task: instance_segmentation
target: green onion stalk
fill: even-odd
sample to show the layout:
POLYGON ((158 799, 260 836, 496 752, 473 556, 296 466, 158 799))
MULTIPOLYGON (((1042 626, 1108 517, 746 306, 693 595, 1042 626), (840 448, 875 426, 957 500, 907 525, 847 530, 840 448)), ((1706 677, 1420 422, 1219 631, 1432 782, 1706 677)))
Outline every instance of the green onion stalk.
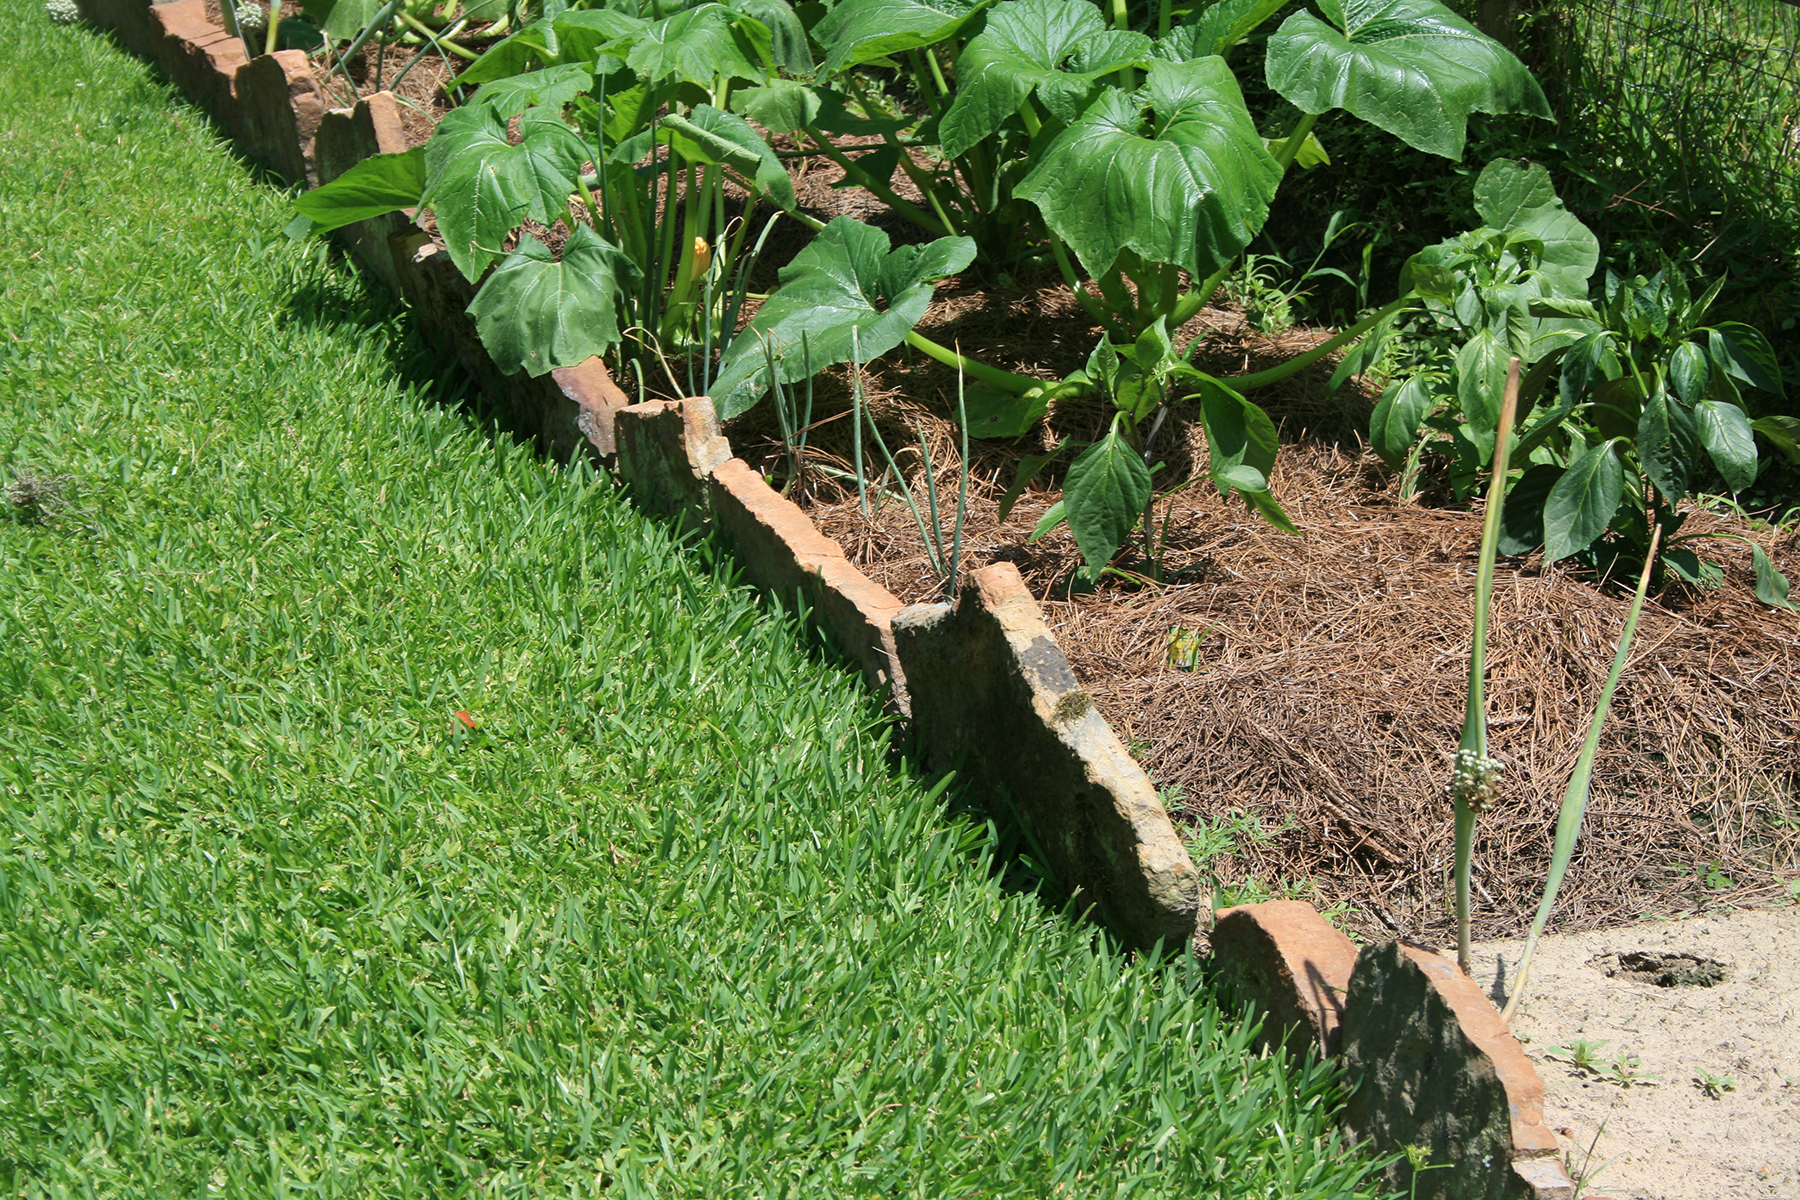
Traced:
POLYGON ((1654 527, 1640 576, 1609 674, 1602 690, 1581 751, 1565 793, 1555 829, 1553 855, 1542 896, 1532 924, 1511 993, 1501 1014, 1509 1023, 1525 992, 1535 949, 1551 914, 1583 823, 1600 736, 1617 685, 1624 670, 1648 588, 1662 532, 1660 523, 1654 527))
POLYGON ((1455 912, 1458 928, 1458 964, 1466 975, 1474 974, 1470 948, 1470 889, 1473 833, 1476 817, 1497 798, 1501 763, 1489 755, 1485 687, 1486 644, 1496 556, 1507 482, 1509 445, 1520 383, 1520 362, 1515 356, 1511 361, 1499 416, 1482 539, 1479 552, 1469 678, 1463 730, 1446 791, 1453 807, 1455 823, 1455 912))

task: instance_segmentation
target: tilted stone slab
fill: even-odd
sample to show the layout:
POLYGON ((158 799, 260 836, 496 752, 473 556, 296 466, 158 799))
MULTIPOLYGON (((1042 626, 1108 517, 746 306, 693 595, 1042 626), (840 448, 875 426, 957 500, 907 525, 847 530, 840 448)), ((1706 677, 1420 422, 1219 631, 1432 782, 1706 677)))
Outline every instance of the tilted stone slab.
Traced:
POLYGON ((142 59, 154 59, 155 40, 161 33, 160 27, 152 26, 150 0, 77 0, 78 10, 86 21, 95 27, 113 31, 128 52, 142 59))
POLYGON ((732 458, 729 441, 722 435, 713 405, 706 397, 676 401, 653 401, 625 408, 618 413, 615 425, 619 474, 639 502, 668 517, 680 519, 689 530, 701 529, 711 519, 708 480, 713 471, 732 458))
POLYGON ((259 56, 236 69, 235 87, 237 102, 235 134, 240 151, 272 168, 288 182, 315 186, 319 181, 314 168, 315 139, 328 105, 312 73, 306 54, 299 50, 286 50, 259 56))
POLYGON ((1343 1060, 1353 1091, 1342 1116, 1345 1126, 1383 1154, 1412 1146, 1428 1148, 1431 1162, 1443 1167, 1415 1172, 1404 1158, 1389 1171, 1388 1185, 1421 1200, 1573 1200, 1573 1185, 1557 1160, 1557 1142, 1542 1120, 1543 1082, 1486 994, 1450 961, 1428 950, 1392 941, 1363 948, 1352 973, 1343 1015, 1343 1060))
POLYGON ((1209 938, 1218 979, 1232 998, 1253 1005, 1265 1016, 1258 1046, 1285 1045, 1291 1053, 1335 1055, 1340 1049, 1342 1012, 1357 954, 1356 945, 1308 904, 1298 901, 1273 901, 1219 910, 1209 938))
POLYGON ((860 665, 868 682, 904 713, 907 693, 903 674, 894 651, 894 618, 903 607, 900 601, 849 563, 840 545, 820 533, 801 509, 772 490, 761 476, 740 459, 732 458, 709 472, 709 506, 714 527, 735 552, 750 582, 789 603, 798 593, 812 606, 814 620, 831 633, 842 653, 860 665))
MULTIPOLYGON (((321 117, 314 143, 314 168, 318 184, 329 183, 365 159, 383 154, 404 152, 407 148, 398 105, 392 93, 382 92, 358 102, 354 108, 329 110, 321 117)), ((393 291, 402 292, 398 267, 394 261, 393 238, 412 231, 412 209, 371 218, 339 229, 335 236, 393 291)))
POLYGON ((894 621, 895 639, 910 698, 915 734, 928 763, 935 771, 958 767, 999 819, 1020 822, 1061 886, 1077 893, 1077 905, 1093 905, 1100 919, 1124 940, 1138 947, 1183 945, 1192 937, 1204 908, 1202 883, 1150 780, 1092 705, 1012 563, 998 563, 967 576, 956 605, 914 605, 894 621))
POLYGON ((153 60, 186 96, 206 109, 230 128, 235 120, 234 99, 234 77, 248 59, 243 42, 206 20, 204 0, 174 0, 151 8, 153 60))

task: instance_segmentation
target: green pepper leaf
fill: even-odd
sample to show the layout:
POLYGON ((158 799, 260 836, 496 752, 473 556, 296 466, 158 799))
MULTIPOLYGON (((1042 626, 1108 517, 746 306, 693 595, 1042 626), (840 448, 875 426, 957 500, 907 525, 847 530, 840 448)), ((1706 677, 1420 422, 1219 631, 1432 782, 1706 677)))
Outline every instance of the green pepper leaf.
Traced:
POLYGON ((311 220, 311 232, 326 232, 394 211, 419 206, 425 185, 424 148, 415 148, 401 153, 377 155, 363 160, 333 180, 295 197, 295 210, 311 220))
POLYGON ((621 294, 638 281, 639 271, 628 257, 585 225, 577 224, 563 249, 562 261, 554 261, 550 250, 529 234, 486 280, 468 307, 485 347, 503 373, 523 371, 535 377, 557 367, 572 366, 611 349, 619 340, 618 307, 621 294))
POLYGON ((1386 464, 1397 471, 1403 469, 1425 419, 1437 402, 1423 377, 1416 376, 1387 390, 1372 412, 1370 424, 1371 445, 1386 464))
POLYGON ((1434 0, 1344 0, 1336 13, 1338 29, 1303 9, 1288 18, 1269 40, 1265 68, 1269 86, 1302 110, 1315 115, 1341 108, 1422 150, 1455 159, 1463 154, 1468 116, 1473 112, 1500 113, 1522 112, 1549 118, 1552 114, 1539 86, 1515 56, 1434 0))
POLYGON ((1793 461, 1800 464, 1800 418, 1780 415, 1759 418, 1751 423, 1754 431, 1761 434, 1793 461))
POLYGON ((1546 562, 1553 562, 1584 550, 1605 532, 1617 510, 1624 487, 1624 469, 1609 440, 1590 447, 1579 453, 1550 489, 1543 508, 1545 556, 1546 562))
POLYGON ((1105 273, 1123 249, 1131 249, 1148 262, 1182 266, 1198 278, 1234 257, 1261 227, 1281 174, 1250 119, 1231 69, 1217 57, 1180 64, 1152 62, 1146 84, 1130 97, 1114 89, 1105 89, 1080 119, 1049 141, 1035 167, 1017 184, 1015 195, 1035 203, 1054 232, 1074 249, 1090 275, 1105 273))
POLYGON ((506 119, 482 107, 465 107, 448 113, 424 148, 427 184, 420 204, 432 210, 453 262, 470 281, 478 278, 487 265, 502 256, 501 242, 527 217, 549 224, 564 216, 568 197, 575 189, 580 169, 592 154, 579 135, 552 110, 534 107, 520 117, 520 144, 509 144, 506 119))
POLYGON ((1544 514, 1549 495, 1564 473, 1564 467, 1547 464, 1536 464, 1526 470, 1520 480, 1507 490, 1501 512, 1501 528, 1496 545, 1497 553, 1504 556, 1528 554, 1544 542, 1544 514))
POLYGON ((1152 489, 1151 475, 1140 454, 1120 436, 1116 422, 1105 438, 1090 447, 1072 463, 1064 482, 1063 502, 1070 528, 1090 574, 1095 575, 1110 562, 1141 516, 1152 489))
MULTIPOLYGON (((987 439, 1015 438, 1029 432, 1049 409, 1049 395, 1040 388, 1021 397, 978 385, 970 385, 965 396, 966 427, 970 438, 987 439)), ((1002 511, 1010 505, 1003 502, 1002 511)))
POLYGON ((1110 29, 1095 6, 1065 0, 1007 0, 989 11, 985 28, 967 44, 957 60, 957 94, 939 125, 939 141, 944 154, 954 159, 993 134, 1036 91, 1051 114, 1066 125, 1075 121, 1091 96, 1092 86, 1100 76, 1148 59, 1151 42, 1144 35, 1110 29))
POLYGON ((1659 381, 1644 400, 1638 421, 1636 448, 1645 475, 1671 505, 1688 494, 1692 467, 1698 452, 1700 443, 1693 416, 1677 403, 1672 403, 1666 389, 1659 381))
POLYGON ((1473 432, 1480 435, 1479 444, 1490 451, 1497 429, 1501 402, 1511 356, 1507 345, 1490 329, 1483 328, 1459 349, 1456 358, 1457 394, 1462 414, 1473 432))
POLYGON ((1790 583, 1786 575, 1776 568, 1760 545, 1752 543, 1753 565, 1756 579, 1755 594, 1760 601, 1772 607, 1792 611, 1798 607, 1789 599, 1790 583))
POLYGON ((1694 417, 1700 442, 1706 449, 1728 488, 1737 493, 1747 488, 1754 482, 1758 472, 1758 457, 1752 425, 1743 410, 1734 405, 1704 399, 1694 406, 1694 417))
POLYGON ((807 368, 800 335, 805 331, 813 370, 851 360, 853 350, 852 329, 856 331, 865 362, 899 345, 929 306, 935 279, 961 271, 974 259, 975 247, 970 238, 941 238, 927 245, 910 245, 892 249, 888 234, 846 216, 831 221, 778 275, 779 286, 724 354, 711 395, 721 417, 733 417, 751 408, 771 385, 763 342, 769 343, 783 383, 803 378, 807 368))
POLYGON ((1231 469, 1246 465, 1256 472, 1262 483, 1246 490, 1264 490, 1277 456, 1279 440, 1274 424, 1265 411, 1225 385, 1209 378, 1200 380, 1203 426, 1207 436, 1211 474, 1225 492, 1228 486, 1242 486, 1230 481, 1231 469))
POLYGON ((1736 379, 1778 396, 1785 396, 1780 365, 1766 338, 1755 328, 1739 322, 1722 322, 1708 333, 1712 361, 1736 379))

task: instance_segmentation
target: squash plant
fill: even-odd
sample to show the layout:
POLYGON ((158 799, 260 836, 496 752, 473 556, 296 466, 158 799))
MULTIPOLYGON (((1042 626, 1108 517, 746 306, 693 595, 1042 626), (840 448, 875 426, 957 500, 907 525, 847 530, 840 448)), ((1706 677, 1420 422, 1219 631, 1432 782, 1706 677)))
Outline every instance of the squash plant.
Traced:
MULTIPOLYGON (((1147 435, 1167 406, 1197 395, 1211 445, 1231 445, 1235 432, 1268 421, 1240 393, 1275 382, 1380 326, 1415 300, 1409 293, 1297 361, 1228 384, 1172 367, 1195 348, 1170 348, 1172 360, 1143 340, 1157 330, 1162 341, 1210 301, 1231 265, 1263 224, 1282 176, 1293 163, 1324 160, 1313 129, 1321 115, 1341 108, 1429 151, 1459 157, 1472 111, 1549 113, 1537 84, 1510 54, 1432 0, 1320 3, 1321 17, 1296 12, 1268 39, 1264 69, 1272 85, 1303 113, 1287 137, 1265 142, 1250 117, 1228 57, 1283 5, 1273 0, 1221 0, 1174 27, 1164 7, 1153 30, 1131 29, 1121 7, 1108 17, 1089 0, 1008 0, 995 4, 908 0, 841 0, 813 30, 822 47, 821 76, 839 78, 873 120, 883 115, 851 72, 861 64, 908 65, 933 111, 908 143, 887 131, 888 155, 871 155, 872 169, 833 149, 807 108, 835 91, 791 80, 739 96, 745 109, 771 128, 809 138, 857 181, 929 231, 968 236, 991 270, 1002 264, 1003 247, 1040 244, 1105 334, 1098 357, 1122 370, 1080 372, 1055 385, 995 370, 910 332, 906 342, 989 386, 975 402, 991 433, 1023 433, 1059 393, 1153 376, 1154 388, 1114 397, 1118 418, 1071 466, 1057 513, 1068 517, 1091 574, 1111 559, 1149 507, 1151 448, 1147 435), (899 199, 884 181, 897 165, 920 187, 924 205, 899 199), (1126 445, 1143 460, 1141 472, 1121 466, 1126 445), (938 158, 920 163, 911 149, 935 145, 938 158), (955 60, 953 88, 936 55, 955 60)), ((713 395, 723 414, 735 414, 756 403, 770 382, 766 361, 742 342, 725 356, 713 395)), ((1286 520, 1267 491, 1267 469, 1230 453, 1213 454, 1212 479, 1273 519, 1286 520)), ((842 261, 821 268, 840 277, 855 273, 842 261)))
MULTIPOLYGON (((724 185, 728 179, 748 194, 747 208, 762 200, 816 229, 823 225, 797 212, 792 183, 779 156, 743 117, 728 110, 733 87, 767 84, 781 72, 811 69, 810 49, 792 9, 777 0, 748 0, 738 4, 702 3, 656 19, 617 9, 568 10, 540 19, 493 47, 466 70, 459 82, 481 84, 472 101, 446 115, 424 148, 370 159, 295 202, 315 232, 405 207, 429 210, 456 268, 481 285, 469 308, 485 345, 500 369, 536 375, 623 347, 640 372, 662 370, 680 391, 706 392, 715 351, 734 341, 753 252, 749 218, 727 214, 724 185), (560 223, 570 231, 558 254, 522 225, 560 223), (677 359, 689 365, 685 389, 673 376, 677 359)), ((867 124, 846 114, 838 127, 857 133, 867 124)), ((947 248, 949 272, 968 264, 947 248)))

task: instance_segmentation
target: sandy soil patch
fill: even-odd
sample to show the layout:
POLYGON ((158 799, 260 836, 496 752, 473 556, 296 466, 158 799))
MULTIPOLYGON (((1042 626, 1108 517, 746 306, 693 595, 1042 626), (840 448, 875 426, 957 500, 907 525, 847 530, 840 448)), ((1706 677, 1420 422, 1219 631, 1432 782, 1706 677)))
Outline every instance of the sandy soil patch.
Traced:
MULTIPOLYGON (((1586 1194, 1629 1200, 1800 1199, 1800 908, 1745 911, 1546 938, 1539 947, 1528 997, 1512 1024, 1547 1084, 1546 1122, 1557 1131, 1573 1174, 1598 1169, 1586 1194)), ((1477 945, 1478 979, 1494 995, 1501 973, 1510 982, 1522 943, 1506 942, 1477 945)))

